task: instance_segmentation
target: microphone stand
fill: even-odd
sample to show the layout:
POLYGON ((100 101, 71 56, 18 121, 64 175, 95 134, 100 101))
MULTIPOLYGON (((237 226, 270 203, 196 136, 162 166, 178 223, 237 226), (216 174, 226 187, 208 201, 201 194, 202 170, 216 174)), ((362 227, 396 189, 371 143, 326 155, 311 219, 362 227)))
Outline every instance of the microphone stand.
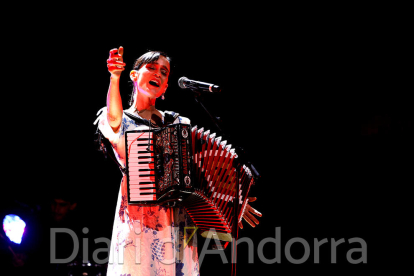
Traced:
POLYGON ((194 93, 194 98, 197 103, 201 106, 208 115, 212 121, 215 125, 218 130, 222 133, 222 129, 219 127, 217 118, 213 117, 209 111, 206 108, 200 100, 201 98, 201 93, 199 92, 195 89, 191 89, 194 93))
MULTIPOLYGON (((236 194, 234 200, 233 218, 232 241, 232 276, 236 276, 237 251, 238 226, 239 210, 238 212, 240 202, 239 201, 240 177, 240 172, 242 161, 246 159, 238 154, 236 170, 236 194)), ((219 125, 218 119, 211 114, 203 104, 201 101, 201 93, 194 88, 190 88, 194 93, 194 99, 202 108, 208 115, 213 123, 220 132, 223 137, 224 133, 219 125)), ((260 177, 257 171, 251 163, 250 161, 246 163, 252 168, 253 176, 256 179, 260 177)), ((236 152, 241 153, 246 153, 241 147, 235 146, 236 152)), ((225 248, 223 246, 223 251, 225 248)))

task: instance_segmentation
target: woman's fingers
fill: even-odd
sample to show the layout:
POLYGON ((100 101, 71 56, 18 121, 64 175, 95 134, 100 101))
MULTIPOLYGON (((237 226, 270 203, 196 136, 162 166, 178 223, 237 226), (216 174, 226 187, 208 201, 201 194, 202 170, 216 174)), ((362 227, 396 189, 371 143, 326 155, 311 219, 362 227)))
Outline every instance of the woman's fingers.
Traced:
POLYGON ((255 197, 248 197, 249 202, 253 202, 257 200, 257 198, 255 197))
POLYGON ((120 65, 125 66, 126 64, 122 61, 117 60, 117 58, 109 58, 111 59, 107 59, 107 63, 109 64, 120 65))
POLYGON ((249 219, 250 218, 246 216, 246 213, 243 217, 246 221, 247 223, 253 227, 255 227, 255 224, 249 219))
POLYGON ((120 46, 118 52, 121 57, 123 57, 123 52, 124 50, 122 46, 120 46))
POLYGON ((110 57, 113 57, 114 55, 118 55, 118 49, 116 48, 112 49, 111 49, 109 53, 110 53, 110 57))
POLYGON ((121 61, 117 61, 115 60, 113 61, 107 61, 107 65, 112 66, 117 66, 124 67, 126 64, 121 61))
POLYGON ((242 229, 243 229, 243 225, 241 220, 238 224, 239 228, 242 229))
POLYGON ((260 217, 262 217, 262 214, 258 211, 249 205, 247 205, 246 208, 247 210, 246 211, 250 212, 260 217))
MULTIPOLYGON (((262 214, 253 208, 248 204, 247 203, 246 209, 243 215, 243 219, 253 227, 254 227, 259 224, 259 222, 257 218, 254 215, 261 217, 262 215, 262 214)), ((240 221, 239 223, 239 227, 242 229, 244 229, 240 221)))
POLYGON ((124 71, 125 69, 125 68, 117 66, 111 65, 109 65, 107 66, 109 71, 111 72, 124 71))
POLYGON ((107 65, 109 72, 113 73, 120 72, 124 71, 126 69, 124 68, 126 64, 123 61, 123 52, 124 50, 122 46, 117 49, 115 48, 110 50, 110 55, 108 60, 107 58, 107 65))
POLYGON ((246 216, 257 225, 259 224, 259 222, 252 214, 247 212, 248 213, 245 213, 246 216))
POLYGON ((113 54, 115 55, 110 55, 109 59, 114 59, 119 61, 123 61, 123 60, 122 56, 118 54, 113 54))
POLYGON ((123 51, 124 51, 122 46, 118 49, 111 49, 110 52, 110 58, 115 58, 115 57, 119 59, 120 60, 124 59, 123 58, 123 51))

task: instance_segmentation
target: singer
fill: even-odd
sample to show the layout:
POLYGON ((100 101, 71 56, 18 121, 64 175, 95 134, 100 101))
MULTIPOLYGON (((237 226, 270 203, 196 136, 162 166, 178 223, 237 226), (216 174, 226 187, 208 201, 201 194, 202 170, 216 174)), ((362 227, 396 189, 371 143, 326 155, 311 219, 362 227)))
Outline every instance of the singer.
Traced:
MULTIPOLYGON (((190 218, 185 212, 183 208, 176 208, 160 206, 129 205, 127 199, 127 180, 124 171, 120 186, 112 234, 107 276, 118 275, 199 275, 199 267, 197 249, 197 239, 195 234, 187 244, 183 243, 184 236, 188 237, 192 234, 191 229, 194 225, 190 218), (186 226, 189 232, 184 234, 186 226)), ((129 75, 133 83, 133 88, 128 109, 123 109, 119 86, 121 73, 126 69, 123 60, 123 46, 118 49, 110 50, 107 66, 111 76, 107 97, 107 105, 100 110, 95 124, 98 123, 98 129, 105 139, 109 140, 113 150, 121 171, 125 166, 125 132, 129 130, 161 127, 173 123, 179 123, 190 124, 190 120, 173 112, 161 111, 155 108, 156 99, 163 98, 168 86, 168 80, 170 72, 170 59, 165 53, 157 51, 151 51, 144 54, 136 60, 129 75)), ((254 215, 260 216, 262 215, 248 205, 244 217, 248 223, 254 227, 258 222, 254 215)))

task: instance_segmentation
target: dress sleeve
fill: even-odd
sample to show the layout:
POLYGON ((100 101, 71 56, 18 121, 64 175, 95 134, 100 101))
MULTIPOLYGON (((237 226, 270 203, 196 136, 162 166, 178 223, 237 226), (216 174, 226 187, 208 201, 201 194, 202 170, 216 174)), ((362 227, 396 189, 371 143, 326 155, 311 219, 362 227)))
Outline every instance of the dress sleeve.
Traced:
MULTIPOLYGON (((94 125, 98 124, 98 128, 105 137, 106 138, 110 141, 112 145, 114 145, 118 144, 121 136, 122 131, 121 131, 123 128, 124 118, 122 118, 120 127, 118 131, 119 132, 114 132, 107 119, 107 107, 103 107, 98 111, 97 116, 98 116, 94 123, 94 125)), ((124 117, 124 113, 122 116, 124 117)))

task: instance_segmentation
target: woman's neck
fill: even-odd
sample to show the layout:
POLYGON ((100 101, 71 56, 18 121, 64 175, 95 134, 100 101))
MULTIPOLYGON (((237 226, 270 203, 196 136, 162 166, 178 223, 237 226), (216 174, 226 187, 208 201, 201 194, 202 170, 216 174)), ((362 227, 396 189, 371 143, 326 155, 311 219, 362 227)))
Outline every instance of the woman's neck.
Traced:
MULTIPOLYGON (((143 93, 140 93, 134 92, 137 93, 135 100, 133 104, 130 108, 130 110, 134 112, 136 111, 140 117, 149 120, 153 115, 154 114, 159 117, 161 115, 160 113, 155 107, 156 98, 150 98, 143 93)), ((136 87, 135 86, 135 91, 139 91, 140 90, 136 87)))
POLYGON ((132 109, 137 112, 139 116, 145 119, 149 120, 153 116, 151 115, 156 114, 158 117, 159 112, 155 107, 155 99, 146 98, 142 97, 138 97, 140 98, 137 98, 134 104, 135 105, 132 105, 130 109, 132 109))

